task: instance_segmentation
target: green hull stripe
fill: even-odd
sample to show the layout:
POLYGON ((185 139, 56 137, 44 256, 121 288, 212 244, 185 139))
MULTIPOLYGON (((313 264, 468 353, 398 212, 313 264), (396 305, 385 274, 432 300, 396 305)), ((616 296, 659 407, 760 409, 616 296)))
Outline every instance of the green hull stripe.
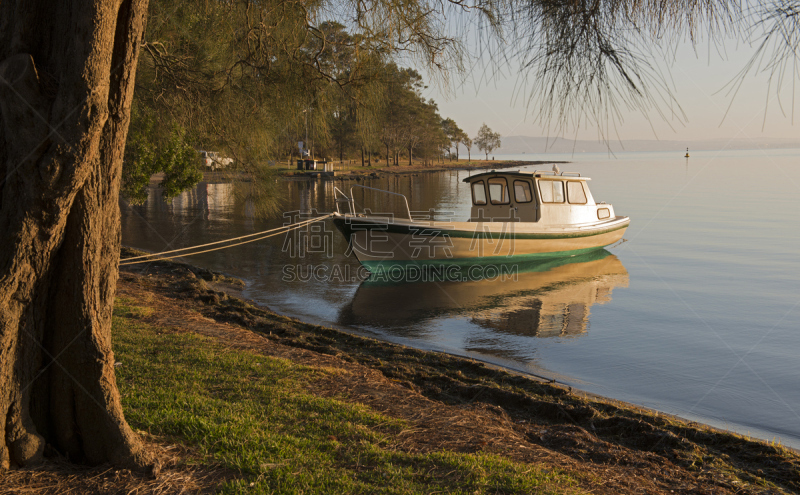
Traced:
POLYGON ((630 222, 626 222, 607 229, 566 233, 517 233, 512 231, 504 232, 493 232, 433 229, 423 226, 410 226, 394 224, 384 224, 354 221, 349 223, 341 219, 335 219, 337 226, 348 236, 355 232, 362 230, 378 230, 384 232, 408 235, 441 236, 448 236, 452 238, 487 239, 507 239, 524 240, 547 239, 566 239, 588 237, 604 234, 627 228, 630 222))

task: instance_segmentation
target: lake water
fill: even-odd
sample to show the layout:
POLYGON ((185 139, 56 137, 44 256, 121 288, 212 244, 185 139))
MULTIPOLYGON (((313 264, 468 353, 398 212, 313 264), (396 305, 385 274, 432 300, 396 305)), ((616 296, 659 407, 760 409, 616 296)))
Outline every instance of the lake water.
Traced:
MULTIPOLYGON (((587 391, 800 448, 800 156, 800 150, 694 152, 687 161, 680 152, 563 155, 523 155, 499 158, 568 160, 561 168, 591 177, 590 187, 596 200, 612 203, 617 214, 632 217, 624 244, 579 259, 521 266, 514 279, 498 277, 462 282, 369 280, 354 257, 346 257, 347 244, 329 221, 305 234, 288 234, 226 250, 185 258, 189 262, 247 280, 246 296, 281 313, 407 345, 468 356, 559 381, 587 391)), ((286 219, 258 220, 227 184, 204 184, 166 204, 154 192, 144 207, 122 206, 123 243, 143 249, 161 251, 261 231, 298 217, 293 211, 333 211, 333 182, 281 181, 286 219)), ((436 210, 441 218, 467 219, 469 194, 462 171, 378 179, 359 183, 406 194, 413 210, 436 210)), ((371 202, 371 194, 357 194, 358 202, 371 202)))

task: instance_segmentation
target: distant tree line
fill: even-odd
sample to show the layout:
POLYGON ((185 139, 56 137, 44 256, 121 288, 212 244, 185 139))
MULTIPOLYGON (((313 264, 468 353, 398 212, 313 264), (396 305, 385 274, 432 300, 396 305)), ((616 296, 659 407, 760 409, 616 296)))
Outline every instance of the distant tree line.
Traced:
MULTIPOLYGON (((150 1, 148 27, 136 76, 136 88, 123 173, 122 193, 134 204, 146 200, 149 180, 154 173, 163 172, 162 191, 168 198, 197 183, 202 178, 197 150, 216 150, 234 159, 234 163, 256 176, 268 176, 268 164, 293 162, 300 154, 298 143, 302 140, 317 159, 354 160, 367 167, 379 159, 396 166, 414 162, 426 164, 447 159, 457 159, 462 145, 471 159, 472 139, 451 119, 440 116, 436 103, 422 96, 426 86, 418 71, 398 66, 373 38, 349 33, 343 24, 329 21, 310 28, 302 18, 288 23, 284 17, 304 15, 302 9, 287 8, 276 18, 254 18, 243 3, 241 8, 219 3, 187 3, 174 0, 150 1)), ((268 211, 271 195, 268 184, 261 194, 268 211)))

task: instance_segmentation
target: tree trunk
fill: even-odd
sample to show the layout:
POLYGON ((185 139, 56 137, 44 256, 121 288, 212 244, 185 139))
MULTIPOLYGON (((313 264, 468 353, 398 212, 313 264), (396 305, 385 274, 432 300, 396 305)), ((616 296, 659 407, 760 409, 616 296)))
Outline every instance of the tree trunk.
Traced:
POLYGON ((363 167, 365 166, 364 153, 364 149, 362 145, 361 150, 361 166, 363 167))
POLYGON ((3 234, 0 244, 0 419, 0 469, 34 464, 41 460, 45 443, 72 461, 96 464, 110 461, 118 466, 144 467, 151 457, 124 419, 114 373, 114 357, 111 348, 111 321, 120 244, 118 193, 137 61, 147 10, 147 0, 41 1, 6 0, 0 3, 0 230, 3 234))

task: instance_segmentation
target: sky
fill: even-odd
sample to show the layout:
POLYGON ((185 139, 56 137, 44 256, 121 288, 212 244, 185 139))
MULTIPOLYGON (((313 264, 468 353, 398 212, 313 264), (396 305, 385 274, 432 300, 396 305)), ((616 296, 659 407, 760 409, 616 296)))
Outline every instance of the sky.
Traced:
MULTIPOLYGON (((792 83, 797 83, 796 96, 800 101, 800 81, 787 79, 779 101, 774 88, 769 90, 768 74, 749 74, 735 98, 727 92, 726 87, 739 73, 755 52, 749 45, 737 46, 732 43, 724 47, 724 55, 704 44, 694 48, 687 42, 677 48, 674 62, 669 64, 668 73, 674 86, 674 94, 687 118, 683 124, 677 119, 664 120, 654 113, 650 115, 650 121, 640 114, 631 111, 623 115, 623 121, 611 138, 624 140, 649 139, 691 141, 712 139, 773 138, 800 139, 800 102, 794 104, 794 124, 792 113, 792 83)), ((518 78, 515 68, 508 68, 505 73, 496 73, 491 82, 479 84, 480 74, 469 77, 452 90, 448 91, 434 84, 429 85, 424 97, 436 100, 441 116, 453 118, 461 128, 474 138, 484 121, 492 130, 504 136, 560 136, 537 124, 525 106, 525 98, 515 97, 518 78)), ((559 137, 598 140, 596 128, 582 128, 559 137)))

